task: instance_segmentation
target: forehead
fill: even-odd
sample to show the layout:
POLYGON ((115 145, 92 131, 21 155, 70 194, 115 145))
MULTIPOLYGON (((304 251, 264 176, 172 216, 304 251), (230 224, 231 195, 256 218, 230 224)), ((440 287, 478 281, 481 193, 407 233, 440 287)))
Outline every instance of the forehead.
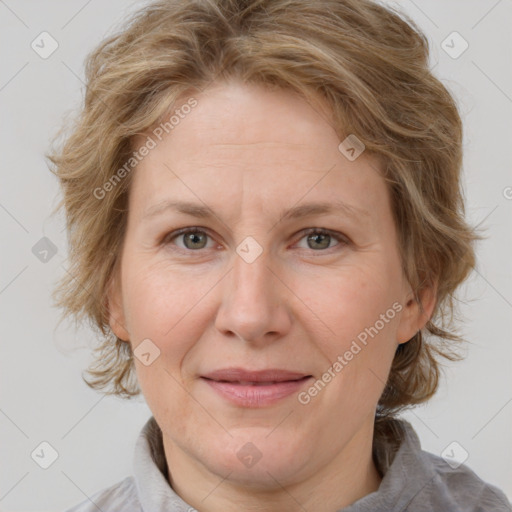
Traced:
MULTIPOLYGON (((180 105, 186 105, 192 96, 185 96, 173 106, 172 112, 178 111, 174 121, 179 120, 159 141, 152 131, 148 134, 156 142, 155 146, 138 165, 134 177, 131 207, 146 211, 176 194, 183 198, 206 201, 208 206, 226 208, 228 204, 243 201, 247 207, 251 204, 266 209, 279 205, 297 203, 303 198, 313 201, 330 199, 361 206, 375 205, 385 188, 377 160, 363 152, 356 160, 350 161, 339 150, 340 141, 333 127, 329 112, 310 103, 293 91, 279 89, 271 90, 262 86, 234 83, 218 84, 193 97, 196 103, 193 109, 184 109, 180 113, 180 105)), ((145 136, 136 140, 135 148, 147 141, 145 136)))

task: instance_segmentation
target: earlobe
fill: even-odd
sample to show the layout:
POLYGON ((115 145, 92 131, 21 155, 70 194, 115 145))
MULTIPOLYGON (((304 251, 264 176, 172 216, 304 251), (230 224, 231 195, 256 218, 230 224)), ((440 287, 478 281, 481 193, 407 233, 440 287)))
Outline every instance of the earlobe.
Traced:
POLYGON ((125 341, 129 341, 130 336, 127 330, 123 306, 122 305, 122 296, 121 287, 116 276, 114 276, 109 283, 107 289, 107 297, 106 299, 109 323, 111 329, 118 338, 125 341))
POLYGON ((407 296, 403 309, 397 331, 397 342, 400 344, 405 343, 410 340, 413 336, 427 324, 431 317, 436 304, 437 294, 437 281, 432 284, 425 286, 417 295, 411 290, 407 296))

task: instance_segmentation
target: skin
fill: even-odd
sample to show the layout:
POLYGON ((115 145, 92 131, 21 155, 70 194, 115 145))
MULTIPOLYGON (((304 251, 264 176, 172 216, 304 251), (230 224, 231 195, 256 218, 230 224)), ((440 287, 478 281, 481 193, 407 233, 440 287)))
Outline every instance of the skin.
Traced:
POLYGON ((376 159, 364 152, 352 163, 338 149, 339 141, 326 109, 315 108, 295 93, 233 82, 216 83, 194 97, 199 103, 139 164, 132 177, 127 228, 119 271, 109 287, 110 324, 116 335, 136 348, 147 337, 160 349, 160 355, 149 367, 134 358, 141 390, 161 429, 172 488, 188 503, 201 511, 335 511, 378 489, 381 480, 371 456, 374 414, 398 344, 406 342, 428 321, 434 306, 434 289, 422 291, 423 312, 413 297, 413 291, 403 275, 388 192, 376 159), (210 371, 230 367, 252 369, 280 368, 304 373, 319 379, 350 346, 359 333, 373 324, 397 301, 403 308, 307 405, 302 405, 294 394, 270 406, 255 408, 237 407, 220 396, 199 377, 210 371), (294 220, 279 220, 283 210, 310 202, 332 203, 338 199, 368 213, 351 218, 341 213, 317 214, 294 220), (211 218, 197 218, 168 209, 159 215, 143 219, 147 210, 166 199, 181 200, 209 206, 216 214, 211 218), (248 235, 255 239, 264 252, 248 264, 235 250, 248 235), (245 467, 236 454, 249 441, 263 454, 254 467, 245 467), (183 227, 201 228, 199 243, 186 245, 185 236, 173 237, 173 232, 183 227), (307 228, 326 228, 341 235, 315 243, 308 239, 307 228))

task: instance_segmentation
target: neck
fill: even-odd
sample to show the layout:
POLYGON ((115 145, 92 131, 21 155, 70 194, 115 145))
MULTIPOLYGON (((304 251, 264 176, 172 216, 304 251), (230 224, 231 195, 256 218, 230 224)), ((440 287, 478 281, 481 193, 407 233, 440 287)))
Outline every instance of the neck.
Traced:
POLYGON ((249 510, 253 512, 302 512, 306 510, 321 510, 325 512, 335 512, 346 507, 370 493, 378 490, 382 478, 377 470, 372 457, 373 417, 371 423, 366 424, 357 432, 340 453, 336 454, 328 464, 318 470, 312 470, 308 477, 294 481, 280 482, 269 473, 268 485, 255 487, 240 484, 228 469, 224 475, 212 473, 196 459, 192 458, 164 436, 164 447, 169 469, 170 485, 177 494, 190 505, 203 512, 233 512, 241 510, 249 510))

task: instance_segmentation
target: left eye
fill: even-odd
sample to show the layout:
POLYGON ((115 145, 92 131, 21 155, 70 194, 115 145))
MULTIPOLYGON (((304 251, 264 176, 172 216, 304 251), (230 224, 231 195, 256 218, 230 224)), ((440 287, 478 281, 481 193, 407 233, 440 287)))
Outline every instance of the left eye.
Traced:
POLYGON ((330 243, 334 240, 337 242, 334 246, 346 243, 346 241, 339 235, 323 229, 317 229, 313 228, 308 230, 307 230, 305 235, 300 240, 306 239, 307 246, 306 249, 319 250, 328 249, 332 247, 330 243))

